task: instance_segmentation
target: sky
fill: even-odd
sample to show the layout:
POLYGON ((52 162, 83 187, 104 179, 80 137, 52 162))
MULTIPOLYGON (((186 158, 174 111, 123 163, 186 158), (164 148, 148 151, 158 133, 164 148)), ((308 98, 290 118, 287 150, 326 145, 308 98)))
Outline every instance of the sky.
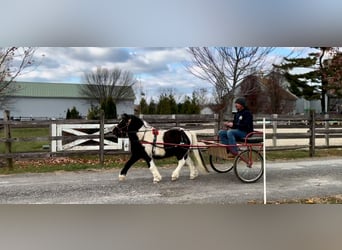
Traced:
MULTIPOLYGON (((212 92, 213 85, 197 78, 187 71, 185 65, 191 61, 191 56, 185 47, 38 47, 35 56, 36 66, 20 75, 16 80, 19 81, 57 83, 83 83, 82 78, 85 72, 92 71, 98 67, 113 68, 117 68, 130 71, 137 78, 137 83, 134 88, 136 96, 136 104, 140 101, 142 91, 145 95, 145 99, 149 102, 151 99, 158 100, 159 95, 167 91, 171 90, 180 101, 186 95, 191 96, 192 92, 200 88, 204 88, 208 90, 209 99, 212 92)), ((278 47, 269 57, 270 64, 277 62, 294 49, 294 48, 278 47)), ((295 48, 296 52, 301 52, 304 48, 295 48)))

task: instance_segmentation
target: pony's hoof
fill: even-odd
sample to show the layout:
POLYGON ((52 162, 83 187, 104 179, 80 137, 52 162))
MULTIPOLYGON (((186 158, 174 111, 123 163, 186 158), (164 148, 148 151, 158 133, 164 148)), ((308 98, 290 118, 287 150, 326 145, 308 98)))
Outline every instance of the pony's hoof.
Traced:
POLYGON ((190 176, 190 180, 192 180, 198 177, 198 172, 195 173, 191 175, 190 176))
POLYGON ((195 176, 190 176, 190 180, 193 180, 197 178, 197 175, 193 175, 195 176))
POLYGON ((119 181, 125 181, 126 177, 127 176, 123 175, 120 174, 118 178, 119 178, 119 181))
POLYGON ((160 175, 159 177, 155 177, 153 180, 153 184, 154 182, 155 184, 160 182, 162 179, 162 178, 160 175))
POLYGON ((175 170, 175 171, 172 172, 171 179, 173 181, 175 181, 179 179, 179 172, 175 170))
POLYGON ((172 181, 176 181, 180 178, 176 176, 172 176, 171 179, 172 181))

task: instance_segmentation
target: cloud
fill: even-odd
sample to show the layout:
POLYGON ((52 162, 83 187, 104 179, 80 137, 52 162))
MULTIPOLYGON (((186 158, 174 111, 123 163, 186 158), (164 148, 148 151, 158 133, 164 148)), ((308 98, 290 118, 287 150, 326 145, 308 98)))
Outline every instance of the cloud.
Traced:
MULTIPOLYGON (((84 72, 93 70, 97 67, 116 68, 130 71, 138 78, 140 86, 136 86, 141 88, 152 96, 158 95, 162 89, 173 89, 180 95, 192 93, 193 89, 197 87, 200 81, 185 70, 184 62, 190 59, 189 55, 185 48, 159 47, 150 47, 144 48, 134 47, 128 48, 106 47, 39 47, 36 53, 36 61, 41 61, 41 64, 34 71, 24 74, 17 78, 18 81, 22 81, 66 83, 81 83, 84 72), (40 57, 43 53, 44 57, 40 57)), ((204 86, 202 81, 200 86, 204 86)))
MULTIPOLYGON (((185 65, 191 58, 185 47, 127 47, 122 48, 118 47, 39 47, 36 53, 36 61, 42 60, 40 65, 33 71, 18 77, 17 80, 26 81, 65 83, 81 83, 84 72, 92 71, 97 67, 118 68, 132 72, 138 78, 138 84, 135 91, 144 91, 149 98, 159 96, 161 90, 172 89, 178 94, 182 96, 192 94, 193 90, 201 88, 206 88, 210 92, 213 87, 209 82, 203 81, 197 78, 186 70, 185 65), (43 58, 40 57, 44 54, 43 58)), ((288 55, 291 50, 298 54, 302 52, 306 48, 299 48, 285 47, 283 48, 277 48, 275 53, 265 60, 270 65, 281 62, 282 56, 288 55)))

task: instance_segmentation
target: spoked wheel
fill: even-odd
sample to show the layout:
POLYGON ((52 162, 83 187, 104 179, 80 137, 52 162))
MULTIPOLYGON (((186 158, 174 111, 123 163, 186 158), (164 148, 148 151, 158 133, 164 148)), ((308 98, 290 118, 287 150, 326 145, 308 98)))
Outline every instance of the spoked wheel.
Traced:
POLYGON ((234 164, 234 171, 237 177, 243 182, 248 183, 252 183, 257 181, 262 177, 264 168, 263 159, 262 155, 257 151, 252 149, 250 150, 247 149, 240 153, 236 158, 234 164))
POLYGON ((214 170, 219 173, 224 173, 228 172, 232 169, 234 165, 233 164, 233 160, 235 159, 228 159, 223 157, 211 155, 209 157, 210 164, 213 169, 214 170))

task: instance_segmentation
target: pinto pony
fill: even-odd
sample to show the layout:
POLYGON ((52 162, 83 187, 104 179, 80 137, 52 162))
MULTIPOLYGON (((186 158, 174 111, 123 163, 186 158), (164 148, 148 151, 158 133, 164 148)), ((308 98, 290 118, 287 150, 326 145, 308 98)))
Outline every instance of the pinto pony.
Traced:
POLYGON ((186 164, 188 165, 190 172, 190 179, 195 179, 198 175, 197 167, 203 172, 208 172, 200 154, 198 147, 196 149, 197 141, 197 135, 181 128, 172 128, 168 130, 157 130, 145 121, 133 115, 123 114, 121 120, 113 130, 113 134, 115 138, 128 136, 131 146, 131 156, 119 174, 119 181, 125 180, 128 171, 132 165, 140 159, 144 159, 146 162, 153 176, 153 182, 156 183, 160 182, 162 178, 153 160, 174 156, 178 159, 178 164, 171 177, 173 181, 178 179, 182 167, 186 164), (191 157, 192 156, 196 164, 195 166, 191 157))

